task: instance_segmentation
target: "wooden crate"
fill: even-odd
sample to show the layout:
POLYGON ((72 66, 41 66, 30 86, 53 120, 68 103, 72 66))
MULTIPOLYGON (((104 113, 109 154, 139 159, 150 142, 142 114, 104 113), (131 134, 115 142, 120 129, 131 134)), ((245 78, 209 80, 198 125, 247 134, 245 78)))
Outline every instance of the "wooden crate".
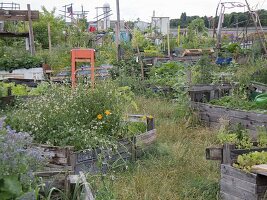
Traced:
POLYGON ((259 200, 263 199, 264 196, 267 188, 267 177, 262 175, 251 173, 247 173, 241 170, 235 168, 230 165, 221 164, 221 168, 220 193, 222 200, 259 200))
POLYGON ((227 108, 222 106, 218 106, 205 103, 195 102, 191 102, 191 107, 198 112, 200 118, 205 124, 209 126, 218 128, 220 126, 219 121, 219 119, 224 118, 229 120, 232 127, 236 127, 236 125, 241 124, 242 126, 250 131, 252 137, 255 138, 257 137, 256 129, 260 126, 264 126, 267 127, 267 114, 252 112, 254 111, 245 111, 234 109, 227 108))

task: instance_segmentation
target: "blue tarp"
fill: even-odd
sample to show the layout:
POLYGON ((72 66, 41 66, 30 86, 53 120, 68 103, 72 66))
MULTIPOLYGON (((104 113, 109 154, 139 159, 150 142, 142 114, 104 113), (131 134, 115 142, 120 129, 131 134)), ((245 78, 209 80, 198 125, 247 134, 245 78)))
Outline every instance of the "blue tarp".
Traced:
POLYGON ((216 60, 216 64, 221 65, 227 65, 231 63, 233 59, 230 57, 226 58, 218 57, 216 60))

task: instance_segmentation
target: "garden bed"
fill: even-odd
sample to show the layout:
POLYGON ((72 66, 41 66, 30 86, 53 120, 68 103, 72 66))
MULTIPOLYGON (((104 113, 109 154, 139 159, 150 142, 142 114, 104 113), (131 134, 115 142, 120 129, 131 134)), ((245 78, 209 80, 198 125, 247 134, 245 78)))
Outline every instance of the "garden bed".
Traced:
POLYGON ((188 92, 191 99, 191 101, 198 102, 209 102, 209 101, 214 99, 218 99, 222 97, 227 95, 231 95, 232 91, 233 90, 235 86, 230 84, 211 85, 202 84, 198 85, 194 85, 189 88, 188 92))
POLYGON ((144 117, 146 117, 146 127, 147 131, 143 133, 128 139, 122 139, 118 141, 117 145, 118 147, 116 152, 98 148, 93 150, 86 150, 74 151, 74 147, 63 147, 43 145, 36 145, 42 149, 43 155, 50 158, 44 170, 46 172, 54 173, 57 172, 59 173, 65 171, 73 172, 75 174, 79 174, 80 171, 94 173, 101 172, 105 173, 107 171, 109 163, 111 165, 115 162, 120 160, 125 161, 133 161, 140 157, 144 152, 147 149, 155 142, 156 136, 156 130, 154 126, 154 118, 141 115, 129 115, 128 118, 129 121, 141 122, 144 117), (101 152, 104 157, 99 164, 99 156, 101 152))
POLYGON ((241 170, 235 168, 230 165, 221 164, 221 168, 220 193, 222 200, 262 200, 265 195, 265 194, 267 187, 267 177, 262 175, 251 173, 245 172, 241 170))
POLYGON ((231 164, 231 165, 235 162, 236 162, 238 156, 244 154, 257 151, 259 152, 263 151, 267 151, 267 148, 253 147, 255 148, 247 149, 236 149, 236 146, 232 144, 225 144, 220 146, 210 147, 206 148, 206 159, 209 160, 217 160, 221 161, 222 164, 231 164))
POLYGON ((225 118, 229 120, 230 121, 230 125, 235 126, 239 124, 240 124, 246 129, 248 129, 253 137, 256 137, 256 128, 260 126, 264 126, 267 127, 267 114, 252 112, 254 111, 245 111, 234 109, 227 108, 222 106, 218 106, 210 104, 195 102, 191 102, 191 104, 192 108, 198 111, 201 120, 207 125, 213 127, 217 127, 221 124, 219 124, 219 119, 221 118, 225 118))

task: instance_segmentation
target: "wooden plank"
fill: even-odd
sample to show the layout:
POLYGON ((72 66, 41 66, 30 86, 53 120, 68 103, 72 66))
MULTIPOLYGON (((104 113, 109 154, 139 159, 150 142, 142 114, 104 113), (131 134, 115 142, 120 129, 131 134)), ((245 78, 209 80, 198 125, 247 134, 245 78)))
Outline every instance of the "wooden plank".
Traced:
POLYGON ((221 164, 221 175, 225 175, 232 176, 239 179, 252 183, 256 184, 256 179, 257 175, 253 173, 245 173, 245 172, 235 168, 229 165, 223 164, 221 164))
POLYGON ((220 192, 221 200, 244 200, 238 197, 233 196, 230 194, 226 193, 222 191, 220 192))
POLYGON ((87 181, 85 176, 83 172, 81 172, 79 173, 83 184, 85 191, 84 189, 85 193, 85 200, 94 200, 94 197, 89 184, 87 181))
POLYGON ((267 151, 267 148, 254 148, 250 149, 232 149, 230 153, 230 157, 233 163, 234 162, 236 161, 238 156, 243 154, 247 154, 248 153, 257 151, 259 152, 263 151, 267 151))
POLYGON ((259 175, 267 176, 267 164, 262 164, 260 165, 256 165, 252 166, 251 171, 256 174, 261 174, 259 175))
POLYGON ((248 192, 255 194, 257 193, 257 185, 254 183, 248 182, 244 180, 236 178, 236 177, 223 174, 221 174, 221 182, 224 182, 232 186, 232 187, 239 188, 248 192))
POLYGON ((257 126, 263 126, 261 125, 267 126, 267 114, 257 113, 249 111, 248 112, 239 110, 226 108, 224 107, 207 104, 196 102, 191 102, 192 108, 193 108, 199 111, 201 119, 207 122, 218 122, 218 118, 224 117, 229 118, 229 119, 232 123, 233 124, 240 123, 244 125, 247 128, 251 130, 255 131, 257 126))
POLYGON ((33 174, 39 177, 49 177, 57 175, 62 175, 63 174, 64 175, 68 173, 72 173, 71 172, 61 171, 46 171, 44 172, 34 172, 33 174))
POLYGON ((0 32, 0 37, 25 37, 25 38, 29 37, 29 33, 28 32, 26 33, 20 33, 6 32, 0 32))
POLYGON ((220 182, 220 186, 221 192, 223 192, 227 194, 232 195, 232 196, 240 198, 244 200, 258 200, 258 195, 252 193, 244 190, 240 188, 238 188, 236 187, 230 184, 232 183, 224 180, 221 180, 220 182))
POLYGON ((222 157, 223 152, 222 147, 207 147, 205 153, 206 151, 206 159, 209 160, 220 160, 221 162, 223 155, 222 157))
MULTIPOLYGON (((28 10, 1 10, 0 8, 0 21, 28 21, 28 10)), ((35 21, 39 19, 39 11, 31 11, 31 20, 35 21)))
POLYGON ((156 129, 154 129, 152 130, 147 132, 136 136, 136 146, 143 147, 147 146, 155 142, 157 136, 156 135, 156 129))

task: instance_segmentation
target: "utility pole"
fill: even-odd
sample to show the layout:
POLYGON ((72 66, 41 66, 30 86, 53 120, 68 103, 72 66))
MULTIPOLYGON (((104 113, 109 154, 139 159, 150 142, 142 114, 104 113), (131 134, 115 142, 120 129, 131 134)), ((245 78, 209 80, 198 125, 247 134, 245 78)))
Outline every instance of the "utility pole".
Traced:
POLYGON ((245 1, 247 5, 247 7, 251 15, 254 25, 256 29, 256 31, 258 35, 263 48, 266 55, 267 55, 267 50, 265 44, 265 40, 263 39, 262 38, 260 34, 256 20, 254 14, 253 14, 247 1, 248 0, 245 0, 245 1))
POLYGON ((117 56, 117 60, 119 61, 121 60, 121 56, 120 41, 120 11, 119 4, 119 0, 116 0, 116 4, 117 16, 116 31, 116 40, 117 56))

